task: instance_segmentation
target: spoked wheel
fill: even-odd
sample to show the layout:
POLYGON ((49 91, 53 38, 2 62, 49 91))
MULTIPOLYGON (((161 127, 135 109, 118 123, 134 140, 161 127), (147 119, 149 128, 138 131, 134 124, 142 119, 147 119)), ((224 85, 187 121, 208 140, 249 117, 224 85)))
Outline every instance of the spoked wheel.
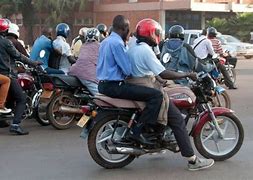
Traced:
POLYGON ((211 106, 212 105, 214 107, 225 107, 229 109, 231 109, 231 101, 229 96, 227 92, 225 91, 224 91, 220 94, 217 93, 215 97, 212 98, 211 106))
POLYGON ((48 116, 49 120, 53 127, 60 130, 67 129, 71 127, 75 124, 75 114, 69 114, 63 113, 59 111, 59 107, 62 105, 77 105, 78 103, 77 99, 69 92, 64 92, 57 95, 55 95, 51 101, 48 108, 48 116))
POLYGON ((120 168, 125 166, 132 162, 135 158, 135 156, 126 154, 115 154, 109 153, 107 146, 113 143, 111 139, 113 134, 114 128, 118 127, 117 128, 114 135, 114 140, 115 140, 119 141, 125 134, 127 130, 127 123, 126 121, 130 119, 130 117, 126 115, 122 114, 118 114, 114 112, 102 112, 96 117, 95 121, 97 122, 94 126, 89 135, 88 140, 88 146, 89 152, 95 162, 101 166, 105 168, 120 168), (116 125, 117 119, 119 116, 119 122, 117 127, 116 125))
POLYGON ((239 150, 240 149, 243 142, 244 136, 244 131, 240 121, 239 120, 234 114, 230 113, 230 114, 221 115, 216 117, 218 123, 222 131, 224 137, 220 137, 213 123, 209 121, 204 124, 201 128, 201 132, 197 135, 194 138, 194 143, 199 153, 205 157, 214 159, 216 161, 223 161, 230 158, 236 154, 239 150))
POLYGON ((237 82, 236 81, 236 73, 234 68, 229 68, 228 71, 228 73, 233 83, 237 82))

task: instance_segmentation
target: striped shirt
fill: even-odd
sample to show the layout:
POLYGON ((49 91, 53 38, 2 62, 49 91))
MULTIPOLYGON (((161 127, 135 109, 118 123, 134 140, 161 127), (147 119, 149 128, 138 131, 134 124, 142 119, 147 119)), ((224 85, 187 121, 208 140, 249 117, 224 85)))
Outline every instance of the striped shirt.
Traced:
POLYGON ((211 40, 213 48, 215 53, 220 54, 220 55, 223 54, 223 48, 222 48, 220 40, 219 40, 216 38, 208 38, 211 40))

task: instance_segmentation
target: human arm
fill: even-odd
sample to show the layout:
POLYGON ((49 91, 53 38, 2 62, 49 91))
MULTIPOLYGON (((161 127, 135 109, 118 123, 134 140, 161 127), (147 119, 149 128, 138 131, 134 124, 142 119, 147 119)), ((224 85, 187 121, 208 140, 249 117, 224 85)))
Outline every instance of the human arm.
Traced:
POLYGON ((187 72, 177 72, 169 70, 165 70, 158 75, 160 76, 164 79, 173 80, 185 78, 189 77, 190 78, 193 80, 196 80, 197 78, 197 74, 195 73, 189 72, 191 73, 187 72))

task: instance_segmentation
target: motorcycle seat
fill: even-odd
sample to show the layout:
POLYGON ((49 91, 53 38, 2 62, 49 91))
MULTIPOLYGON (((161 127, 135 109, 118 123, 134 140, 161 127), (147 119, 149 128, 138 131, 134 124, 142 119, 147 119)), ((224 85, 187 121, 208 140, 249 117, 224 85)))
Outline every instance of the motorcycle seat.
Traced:
POLYGON ((115 107, 124 108, 135 109, 137 108, 143 110, 145 106, 145 102, 137 101, 128 100, 124 99, 112 98, 99 93, 95 95, 95 99, 94 100, 97 105, 104 107, 115 107))
POLYGON ((83 87, 83 85, 78 78, 77 78, 73 76, 61 74, 50 74, 49 77, 52 81, 55 87, 60 87, 65 88, 69 87, 74 88, 79 87, 83 87))

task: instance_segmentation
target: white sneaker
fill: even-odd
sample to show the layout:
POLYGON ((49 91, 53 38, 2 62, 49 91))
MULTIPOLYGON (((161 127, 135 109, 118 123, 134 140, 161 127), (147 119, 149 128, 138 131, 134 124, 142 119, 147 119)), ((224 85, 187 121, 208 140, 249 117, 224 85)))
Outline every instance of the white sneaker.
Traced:
POLYGON ((192 163, 188 162, 188 170, 193 171, 195 171, 208 168, 214 165, 214 160, 212 159, 207 159, 196 157, 196 159, 194 163, 192 163))
POLYGON ((8 114, 13 110, 3 107, 5 108, 0 108, 0 113, 4 114, 8 114))

